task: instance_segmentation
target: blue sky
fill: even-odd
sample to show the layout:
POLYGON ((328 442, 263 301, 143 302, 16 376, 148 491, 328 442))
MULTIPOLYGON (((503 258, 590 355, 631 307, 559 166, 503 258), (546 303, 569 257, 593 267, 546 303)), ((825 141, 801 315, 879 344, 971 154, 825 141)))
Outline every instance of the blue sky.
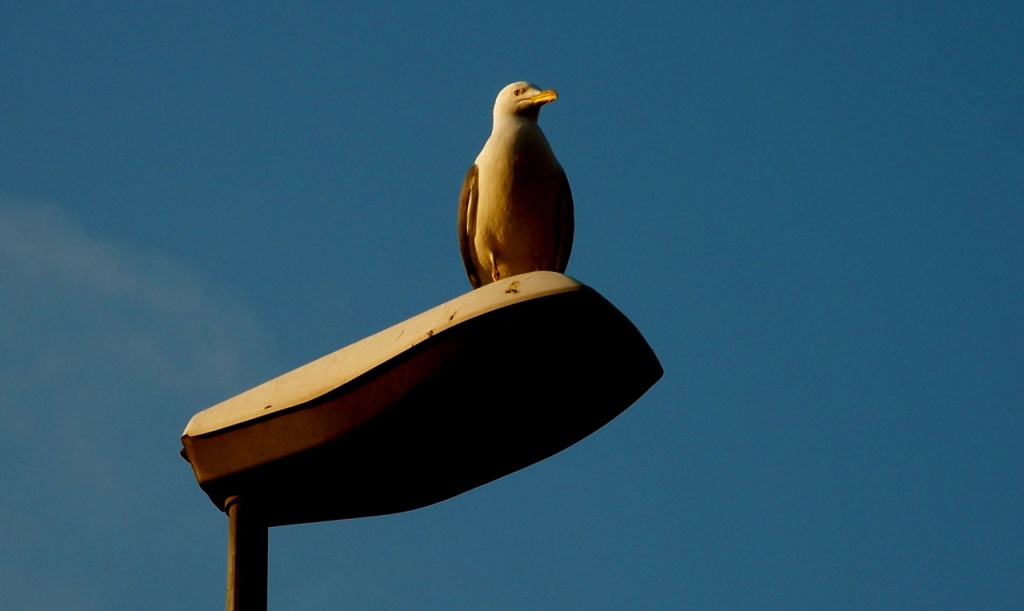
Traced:
POLYGON ((272 529, 269 604, 274 609, 1019 608, 1024 604, 1024 42, 1024 8, 1013 2, 809 4, 805 3, 564 4, 528 2, 437 6, 386 3, 338 8, 330 4, 2 3, 0 62, 0 443, 0 607, 11 609, 216 609, 224 604, 226 520, 207 499, 178 455, 179 436, 193 413, 469 290, 453 227, 461 179, 489 133, 491 104, 501 86, 523 78, 561 93, 540 120, 573 186, 578 226, 568 273, 604 294, 636 323, 661 358, 666 376, 638 403, 595 435, 547 461, 439 505, 395 516, 272 529))

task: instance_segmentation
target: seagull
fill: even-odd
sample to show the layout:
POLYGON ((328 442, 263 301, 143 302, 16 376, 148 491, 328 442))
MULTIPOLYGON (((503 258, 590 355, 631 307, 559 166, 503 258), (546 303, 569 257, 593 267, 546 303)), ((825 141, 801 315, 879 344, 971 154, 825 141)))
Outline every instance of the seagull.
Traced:
POLYGON ((460 249, 469 280, 474 289, 499 279, 534 271, 565 271, 571 250, 574 230, 573 200, 567 178, 537 122, 542 105, 558 99, 555 90, 542 90, 529 82, 515 82, 504 87, 497 96, 493 112, 493 127, 489 138, 467 173, 461 190, 458 224, 460 249))

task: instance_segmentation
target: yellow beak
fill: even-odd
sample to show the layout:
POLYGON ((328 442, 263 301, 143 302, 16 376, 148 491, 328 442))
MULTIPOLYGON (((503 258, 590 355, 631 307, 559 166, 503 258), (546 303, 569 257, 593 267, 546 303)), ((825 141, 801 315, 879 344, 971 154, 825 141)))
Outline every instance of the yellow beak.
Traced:
POLYGON ((545 90, 528 98, 531 103, 536 104, 544 104, 555 100, 559 97, 555 90, 545 90))

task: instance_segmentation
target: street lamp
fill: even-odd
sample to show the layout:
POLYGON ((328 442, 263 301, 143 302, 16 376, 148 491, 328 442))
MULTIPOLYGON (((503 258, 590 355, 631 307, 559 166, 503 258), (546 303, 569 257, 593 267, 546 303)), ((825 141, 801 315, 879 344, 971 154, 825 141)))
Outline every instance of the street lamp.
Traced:
POLYGON ((588 436, 630 406, 663 375, 655 354, 631 322, 596 291, 560 273, 538 272, 506 278, 475 290, 256 387, 193 416, 182 437, 183 453, 211 501, 229 516, 228 609, 266 608, 267 527, 388 514, 420 508, 452 497, 547 458, 588 436))

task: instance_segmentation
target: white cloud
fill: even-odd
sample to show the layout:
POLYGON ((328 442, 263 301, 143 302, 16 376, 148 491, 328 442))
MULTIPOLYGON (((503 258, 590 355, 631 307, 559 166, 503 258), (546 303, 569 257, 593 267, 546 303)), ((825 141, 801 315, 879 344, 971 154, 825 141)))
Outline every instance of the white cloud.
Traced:
POLYGON ((6 202, 0 204, 0 272, 4 279, 0 295, 6 311, 0 337, 26 346, 36 362, 24 363, 42 368, 34 374, 46 376, 81 365, 91 368, 113 362, 145 375, 160 384, 187 384, 193 388, 230 388, 256 361, 267 359, 269 337, 245 308, 206 286, 199 275, 158 253, 144 252, 92 238, 54 206, 36 207, 6 202))
MULTIPOLYGON (((0 200, 0 460, 6 467, 0 483, 0 548, 5 549, 0 574, 17 575, 24 588, 0 592, 0 608, 23 608, 41 601, 32 593, 46 590, 51 600, 71 599, 100 608, 120 607, 118 591, 168 568, 169 583, 146 586, 176 592, 167 602, 168 607, 186 608, 177 590, 200 565, 179 563, 189 554, 189 540, 205 529, 215 529, 219 540, 221 520, 195 484, 186 464, 177 455, 178 437, 191 414, 259 382, 272 372, 272 338, 246 306, 207 285, 200 274, 163 255, 93 237, 59 208, 0 200)), ((202 540, 203 553, 220 559, 222 543, 202 540)), ((215 576, 210 583, 217 592, 223 576, 215 576)))

